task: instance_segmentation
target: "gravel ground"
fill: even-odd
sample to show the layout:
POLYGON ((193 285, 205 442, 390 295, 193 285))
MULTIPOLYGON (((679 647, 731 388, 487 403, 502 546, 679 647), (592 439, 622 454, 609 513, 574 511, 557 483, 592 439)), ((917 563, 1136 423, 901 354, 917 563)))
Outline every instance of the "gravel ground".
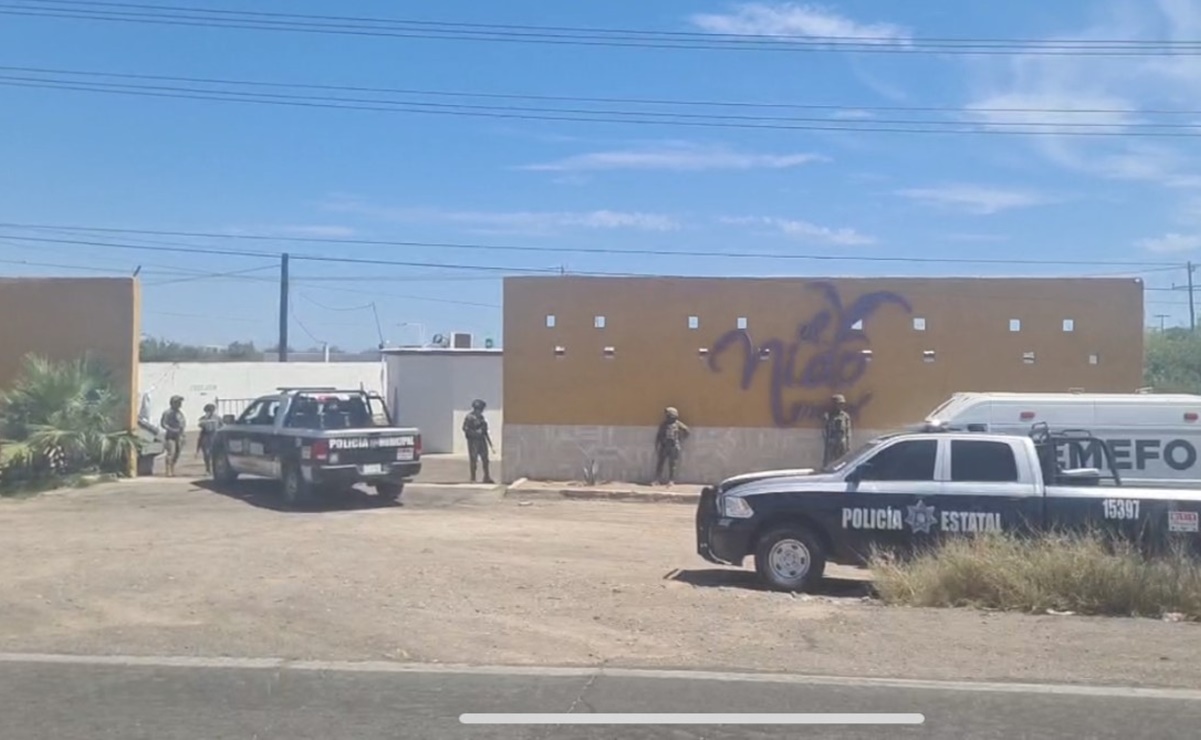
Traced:
POLYGON ((429 662, 712 668, 915 678, 1059 681, 1201 687, 1201 633, 1196 625, 1142 620, 989 614, 966 610, 893 609, 864 602, 860 571, 842 570, 825 597, 798 598, 756 590, 747 572, 711 568, 694 553, 691 507, 578 501, 371 508, 289 514, 180 481, 146 480, 0 503, 0 651, 403 660, 429 662))

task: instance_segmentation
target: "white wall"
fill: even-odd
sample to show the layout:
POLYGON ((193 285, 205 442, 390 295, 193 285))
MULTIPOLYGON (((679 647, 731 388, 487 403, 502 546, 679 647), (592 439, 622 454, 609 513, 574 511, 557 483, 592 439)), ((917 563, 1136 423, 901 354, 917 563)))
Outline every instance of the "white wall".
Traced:
POLYGON ((218 399, 249 399, 274 392, 281 386, 332 386, 351 389, 365 388, 382 394, 387 386, 385 364, 381 362, 343 363, 294 363, 237 362, 233 363, 141 363, 139 367, 139 392, 151 394, 151 421, 157 424, 172 395, 184 396, 183 409, 190 428, 194 428, 203 411, 203 406, 218 399))
POLYGON ((467 454, 466 445, 461 430, 463 418, 470 410, 470 403, 478 397, 489 405, 485 411, 497 456, 501 454, 503 421, 502 396, 503 367, 501 351, 440 349, 436 350, 409 350, 386 354, 388 366, 389 390, 387 397, 402 423, 418 427, 422 432, 424 450, 429 453, 467 454))

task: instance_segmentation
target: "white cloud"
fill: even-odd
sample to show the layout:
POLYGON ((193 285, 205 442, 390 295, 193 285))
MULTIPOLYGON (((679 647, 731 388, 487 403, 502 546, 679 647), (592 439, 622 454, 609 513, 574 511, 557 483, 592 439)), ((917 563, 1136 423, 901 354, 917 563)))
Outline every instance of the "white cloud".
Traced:
POLYGON ((1032 192, 995 188, 966 184, 951 184, 937 187, 903 189, 895 191, 898 195, 931 205, 945 207, 975 215, 989 215, 1009 210, 1040 205, 1050 202, 1045 196, 1032 192))
POLYGON ((864 43, 898 44, 907 42, 913 35, 908 29, 891 23, 859 23, 823 5, 790 3, 745 3, 734 6, 732 12, 721 14, 695 14, 689 19, 695 27, 711 33, 781 37, 828 38, 834 37, 857 39, 864 43))
POLYGON ((827 160, 823 156, 809 153, 770 154, 745 152, 718 147, 707 147, 685 144, 670 144, 652 148, 602 151, 576 155, 550 162, 528 165, 520 168, 533 171, 562 172, 637 170, 690 171, 723 170, 787 169, 827 160))
POLYGON ((353 237, 358 234, 357 230, 349 226, 335 225, 285 225, 283 226, 239 227, 228 229, 231 234, 286 238, 293 237, 325 238, 332 239, 353 237))
POLYGON ((351 213, 387 221, 415 223, 447 223, 458 224, 476 233, 501 233, 550 234, 572 229, 593 230, 628 230, 658 232, 677 231, 683 226, 675 217, 657 213, 617 211, 603 209, 577 212, 557 211, 463 211, 421 208, 377 206, 357 200, 337 199, 324 204, 327 210, 345 213, 351 213))
POLYGON ((1142 239, 1135 244, 1140 248, 1155 253, 1169 254, 1194 251, 1201 247, 1201 234, 1166 233, 1162 236, 1142 239))
MULTIPOLYGON (((1201 90, 1201 58, 1192 55, 1103 57, 1094 55, 1026 53, 1003 61, 989 60, 975 62, 979 75, 972 101, 965 107, 964 116, 987 127, 1041 131, 1042 135, 1029 138, 1036 152, 1052 163, 1067 170, 1106 179, 1152 183, 1171 188, 1201 188, 1200 164, 1187 146, 1165 139, 1155 140, 1133 136, 1103 136, 1078 134, 1136 134, 1147 123, 1188 123, 1179 117, 1154 114, 1157 109, 1189 108, 1201 90)), ((1083 29, 1055 36, 1047 41, 1093 41, 1118 38, 1144 41, 1187 40, 1201 36, 1201 15, 1195 0, 1116 0, 1103 8, 1098 21, 1083 29)))
POLYGON ((722 217, 717 220, 726 225, 764 226, 770 231, 804 241, 817 242, 845 246, 862 246, 877 243, 875 238, 861 233, 851 228, 835 228, 819 225, 803 220, 768 217, 742 217, 722 217))

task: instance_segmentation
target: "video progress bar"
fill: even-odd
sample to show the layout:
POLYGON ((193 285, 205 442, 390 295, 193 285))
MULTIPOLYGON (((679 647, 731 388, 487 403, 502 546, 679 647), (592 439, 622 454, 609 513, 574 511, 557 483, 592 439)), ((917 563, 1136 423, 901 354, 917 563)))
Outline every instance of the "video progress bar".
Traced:
POLYGON ((925 716, 919 713, 658 713, 466 713, 459 716, 460 723, 470 725, 920 725, 925 723, 925 716))

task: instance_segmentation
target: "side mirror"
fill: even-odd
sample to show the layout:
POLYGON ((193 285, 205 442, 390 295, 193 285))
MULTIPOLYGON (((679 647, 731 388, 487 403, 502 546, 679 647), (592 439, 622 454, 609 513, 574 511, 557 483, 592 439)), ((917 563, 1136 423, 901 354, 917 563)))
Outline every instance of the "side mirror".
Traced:
POLYGON ((234 415, 230 414, 225 414, 221 419, 222 424, 226 425, 230 425, 236 423, 236 419, 234 415))

